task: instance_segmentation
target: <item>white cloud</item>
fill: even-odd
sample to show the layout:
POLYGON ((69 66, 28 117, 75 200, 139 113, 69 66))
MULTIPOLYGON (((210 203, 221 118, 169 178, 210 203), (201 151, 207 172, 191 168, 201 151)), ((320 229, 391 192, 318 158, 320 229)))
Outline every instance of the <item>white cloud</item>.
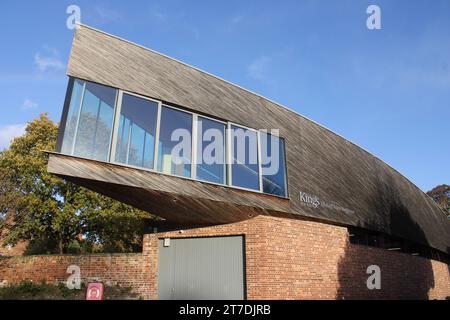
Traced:
POLYGON ((14 125, 10 125, 0 126, 0 150, 9 147, 9 146, 11 142, 15 137, 23 135, 25 132, 26 124, 12 124, 14 125))
POLYGON ((247 68, 247 72, 250 77, 256 80, 258 80, 263 81, 268 79, 268 71, 271 61, 272 60, 268 57, 266 56, 262 56, 252 61, 247 68))
POLYGON ((48 53, 55 57, 59 56, 59 51, 55 48, 45 44, 46 45, 43 45, 44 50, 48 53))
POLYGON ((22 109, 26 110, 33 109, 38 107, 38 103, 35 102, 29 99, 25 99, 22 106, 22 109))
POLYGON ((237 15, 235 16, 231 19, 231 23, 234 25, 238 24, 243 21, 244 17, 241 15, 237 15))
POLYGON ((122 16, 120 12, 114 9, 101 5, 96 5, 94 9, 96 15, 96 19, 101 23, 106 23, 118 21, 122 19, 122 16))
POLYGON ((50 56, 43 56, 38 52, 37 52, 34 57, 34 61, 39 71, 44 72, 48 70, 52 69, 57 71, 62 70, 66 67, 65 66, 53 51, 50 56))
POLYGON ((152 17, 161 22, 167 22, 168 17, 167 16, 167 15, 159 11, 152 11, 152 17))
POLYGON ((230 32, 236 32, 236 31, 240 32, 241 30, 241 25, 245 22, 244 17, 243 15, 235 15, 230 17, 229 17, 225 25, 225 31, 230 32))

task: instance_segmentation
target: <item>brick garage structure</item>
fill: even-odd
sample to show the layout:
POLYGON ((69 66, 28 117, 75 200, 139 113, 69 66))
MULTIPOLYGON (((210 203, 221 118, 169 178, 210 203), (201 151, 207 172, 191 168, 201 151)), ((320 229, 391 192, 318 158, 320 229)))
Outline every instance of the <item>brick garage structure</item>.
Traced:
POLYGON ((237 223, 209 227, 150 234, 144 236, 143 254, 104 254, 77 256, 72 255, 15 257, 1 259, 0 282, 11 284, 27 280, 37 282, 65 282, 68 276, 66 272, 68 266, 74 264, 80 266, 83 282, 98 281, 110 284, 133 288, 136 293, 147 299, 158 299, 158 240, 166 237, 175 238, 243 235, 245 239, 245 247, 246 299, 255 299, 447 299, 450 295, 450 266, 445 263, 403 253, 389 251, 381 248, 350 244, 346 228, 315 222, 263 216, 259 216, 252 219, 237 223), (378 265, 381 269, 381 290, 367 290, 366 281, 369 276, 366 272, 368 265, 378 265))
POLYGON ((261 216, 234 224, 146 235, 144 243, 144 260, 149 262, 145 271, 151 283, 147 298, 157 299, 158 239, 168 237, 174 238, 237 235, 245 235, 246 285, 247 299, 447 299, 450 295, 450 266, 442 262, 379 248, 350 244, 346 228, 316 222, 261 216), (366 281, 369 276, 366 271, 369 265, 378 265, 381 269, 381 290, 367 290, 366 281))

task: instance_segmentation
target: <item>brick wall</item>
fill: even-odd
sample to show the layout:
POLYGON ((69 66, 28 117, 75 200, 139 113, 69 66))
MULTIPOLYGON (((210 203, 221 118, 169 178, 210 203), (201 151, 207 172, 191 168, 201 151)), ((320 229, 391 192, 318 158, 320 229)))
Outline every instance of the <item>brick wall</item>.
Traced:
POLYGON ((144 241, 144 259, 149 262, 146 271, 152 284, 146 298, 157 299, 157 271, 158 239, 166 237, 176 238, 202 236, 245 235, 247 294, 247 299, 398 299, 402 298, 413 299, 444 299, 450 296, 450 267, 444 263, 402 253, 372 247, 353 245, 349 243, 346 228, 313 222, 264 216, 258 217, 239 223, 173 232, 146 235, 144 241), (368 265, 378 265, 381 269, 381 290, 367 290, 366 281, 369 276, 366 272, 368 265))
POLYGON ((25 251, 28 245, 28 241, 20 241, 14 246, 4 246, 3 244, 8 232, 14 228, 14 217, 16 212, 12 209, 8 209, 4 223, 2 227, 0 227, 0 256, 18 256, 22 255, 25 251))
POLYGON ((72 264, 80 266, 82 279, 86 281, 97 281, 131 287, 145 299, 157 299, 158 239, 166 237, 176 238, 206 236, 245 235, 246 265, 246 286, 248 299, 395 299, 403 298, 414 299, 444 299, 450 296, 450 267, 444 263, 406 254, 373 247, 353 245, 349 243, 346 228, 313 222, 264 216, 259 216, 250 220, 232 224, 202 228, 145 235, 142 254, 117 254, 74 256, 69 255, 57 256, 43 256, 15 257, 0 259, 0 283, 5 280, 9 283, 16 283, 23 280, 55 282, 67 280, 66 268, 72 264), (381 290, 368 290, 366 284, 367 277, 366 270, 369 265, 378 265, 381 269, 381 290))
POLYGON ((0 237, 0 256, 21 256, 25 251, 28 245, 28 241, 20 241, 14 246, 2 246, 3 240, 1 236, 0 237))
POLYGON ((65 283, 70 274, 67 273, 68 266, 73 265, 80 266, 81 278, 84 283, 98 281, 108 285, 117 285, 133 288, 136 293, 143 296, 148 289, 149 282, 144 279, 142 254, 138 253, 136 254, 103 254, 81 255, 69 255, 29 256, 0 258, 0 285, 16 284, 25 281, 29 281, 37 283, 44 281, 48 283, 56 283, 60 282, 65 283))

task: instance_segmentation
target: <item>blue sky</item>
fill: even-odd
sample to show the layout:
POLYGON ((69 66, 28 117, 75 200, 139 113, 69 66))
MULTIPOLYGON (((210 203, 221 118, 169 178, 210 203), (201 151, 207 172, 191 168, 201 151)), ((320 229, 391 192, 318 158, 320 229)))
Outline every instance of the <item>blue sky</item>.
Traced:
POLYGON ((450 157, 450 0, 359 1, 355 0, 263 1, 164 1, 0 1, 2 49, 0 63, 0 147, 5 147, 11 137, 21 133, 25 124, 42 112, 48 112, 52 119, 59 121, 67 83, 65 72, 74 30, 66 29, 66 7, 73 3, 81 7, 81 22, 138 43, 193 65, 283 104, 327 127, 368 150, 398 170, 425 191, 439 184, 450 183, 449 161, 450 157), (367 8, 371 3, 381 7, 381 30, 370 30, 366 28, 367 8))

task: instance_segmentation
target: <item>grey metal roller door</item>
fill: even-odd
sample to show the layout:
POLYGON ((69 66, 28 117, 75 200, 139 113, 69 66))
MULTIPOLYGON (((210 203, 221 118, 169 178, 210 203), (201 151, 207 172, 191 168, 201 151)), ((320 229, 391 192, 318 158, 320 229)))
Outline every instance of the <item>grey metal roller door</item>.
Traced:
POLYGON ((226 237, 191 238, 177 239, 170 239, 170 246, 165 247, 163 238, 159 242, 158 275, 158 293, 159 299, 190 299, 194 300, 209 299, 244 299, 244 267, 243 236, 238 236, 226 237))

